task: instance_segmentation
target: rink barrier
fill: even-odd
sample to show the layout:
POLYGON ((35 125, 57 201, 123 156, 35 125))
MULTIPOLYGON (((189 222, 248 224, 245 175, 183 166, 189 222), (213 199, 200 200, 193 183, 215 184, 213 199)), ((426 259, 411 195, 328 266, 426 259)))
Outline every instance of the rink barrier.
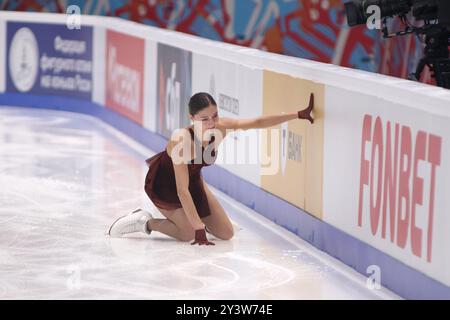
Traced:
MULTIPOLYGON (((445 104, 450 101, 448 93, 439 89, 402 80, 314 62, 306 60, 270 54, 251 49, 211 41, 188 35, 141 25, 115 18, 103 17, 83 17, 84 23, 93 27, 92 40, 94 44, 92 54, 93 67, 92 78, 93 87, 91 101, 55 95, 14 93, 8 92, 2 93, 6 87, 6 52, 1 52, 5 42, 5 20, 21 21, 25 23, 48 21, 61 24, 65 23, 65 16, 50 14, 16 13, 0 13, 0 83, 0 105, 9 105, 69 111, 87 114, 98 118, 118 129, 154 151, 162 151, 167 141, 165 136, 155 132, 155 124, 144 120, 140 123, 130 120, 131 116, 120 112, 120 107, 115 111, 105 105, 105 85, 102 73, 106 70, 99 61, 105 58, 105 40, 108 30, 122 32, 132 36, 145 39, 145 49, 156 53, 155 44, 159 43, 172 46, 198 54, 208 53, 208 55, 252 69, 260 69, 306 80, 306 85, 314 87, 316 82, 326 84, 324 96, 334 91, 327 89, 333 87, 338 94, 350 88, 360 94, 372 97, 377 92, 383 92, 383 99, 392 103, 405 104, 402 95, 415 94, 408 106, 414 112, 424 112, 445 118, 449 117, 450 113, 445 104)), ((369 276, 368 267, 374 265, 379 266, 382 271, 381 284, 405 298, 416 299, 438 298, 450 299, 450 288, 443 283, 427 275, 412 265, 407 264, 326 221, 329 211, 324 216, 308 213, 297 206, 216 164, 204 170, 205 180, 220 190, 307 241, 319 249, 342 261, 365 276, 369 276)), ((141 100, 144 111, 151 107, 154 112, 155 80, 144 77, 140 85, 147 90, 141 100)), ((328 103, 329 111, 340 106, 328 103)), ((146 60, 143 68, 149 68, 150 62, 146 60)), ((149 73, 147 69, 143 72, 147 77, 149 73)))
MULTIPOLYGON (((450 293, 448 287, 373 247, 321 220, 314 217, 301 209, 237 176, 218 166, 211 166, 203 170, 204 179, 211 185, 265 217, 295 234, 312 245, 346 264, 362 274, 367 275, 367 267, 371 265, 378 265, 381 270, 390 270, 383 273, 381 280, 382 285, 406 299, 450 299, 450 293)), ((30 107, 40 109, 48 109, 73 112, 89 115, 97 118, 126 134, 136 141, 155 151, 162 151, 167 143, 166 139, 136 124, 125 117, 94 103, 59 97, 37 96, 3 93, 0 97, 0 106, 7 106, 30 107)))

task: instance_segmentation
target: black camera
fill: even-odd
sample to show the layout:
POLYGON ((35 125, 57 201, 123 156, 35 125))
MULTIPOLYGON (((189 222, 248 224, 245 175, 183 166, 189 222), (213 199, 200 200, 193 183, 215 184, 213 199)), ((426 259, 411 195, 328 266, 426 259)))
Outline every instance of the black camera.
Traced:
POLYGON ((438 86, 450 89, 450 52, 449 48, 450 42, 450 0, 355 0, 345 3, 345 8, 348 24, 350 27, 365 24, 374 13, 373 8, 377 8, 381 19, 382 25, 383 37, 388 38, 413 33, 423 38, 425 44, 424 57, 420 60, 415 73, 410 75, 409 79, 418 81, 426 64, 430 68, 432 75, 436 80, 438 86), (387 18, 392 18, 397 15, 406 26, 405 30, 394 33, 389 33, 387 26, 387 18), (414 26, 408 20, 407 14, 412 14, 416 21, 423 21, 422 26, 414 26))

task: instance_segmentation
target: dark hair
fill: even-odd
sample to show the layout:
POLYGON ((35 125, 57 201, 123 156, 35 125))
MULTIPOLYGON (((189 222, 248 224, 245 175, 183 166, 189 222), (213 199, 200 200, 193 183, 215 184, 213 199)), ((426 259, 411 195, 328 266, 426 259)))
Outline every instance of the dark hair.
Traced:
POLYGON ((209 93, 203 92, 198 92, 191 97, 188 104, 189 108, 189 112, 192 116, 196 114, 203 109, 211 105, 217 106, 217 105, 214 99, 209 93))

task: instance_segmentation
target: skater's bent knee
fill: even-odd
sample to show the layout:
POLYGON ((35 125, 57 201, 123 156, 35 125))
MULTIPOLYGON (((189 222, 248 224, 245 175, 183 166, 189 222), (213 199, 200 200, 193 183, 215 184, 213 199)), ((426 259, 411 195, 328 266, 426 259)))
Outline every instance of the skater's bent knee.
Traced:
POLYGON ((234 231, 231 227, 231 229, 223 231, 218 235, 216 236, 220 239, 223 240, 231 240, 233 237, 234 235, 234 231))

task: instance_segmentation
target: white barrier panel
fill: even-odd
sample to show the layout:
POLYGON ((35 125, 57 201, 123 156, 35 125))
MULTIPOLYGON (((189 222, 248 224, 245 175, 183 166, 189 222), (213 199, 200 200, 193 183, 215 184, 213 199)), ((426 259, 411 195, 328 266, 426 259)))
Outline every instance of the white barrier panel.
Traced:
MULTIPOLYGON (((193 82, 192 92, 207 92, 211 94, 217 103, 220 116, 230 118, 254 118, 262 115, 262 70, 252 69, 229 62, 199 54, 193 54, 193 72, 192 76, 193 82)), ((260 187, 259 130, 233 132, 220 146, 216 163, 242 178, 260 187)))
POLYGON ((432 277, 450 285, 450 252, 447 246, 450 240, 448 207, 450 207, 448 194, 450 177, 449 155, 450 128, 447 118, 387 101, 380 97, 371 97, 355 92, 327 86, 327 103, 325 123, 324 170, 324 221, 331 224, 432 277))
POLYGON ((106 106, 141 125, 143 125, 144 103, 144 78, 145 40, 138 37, 131 36, 125 33, 108 30, 106 30, 105 55, 105 102, 106 106))

